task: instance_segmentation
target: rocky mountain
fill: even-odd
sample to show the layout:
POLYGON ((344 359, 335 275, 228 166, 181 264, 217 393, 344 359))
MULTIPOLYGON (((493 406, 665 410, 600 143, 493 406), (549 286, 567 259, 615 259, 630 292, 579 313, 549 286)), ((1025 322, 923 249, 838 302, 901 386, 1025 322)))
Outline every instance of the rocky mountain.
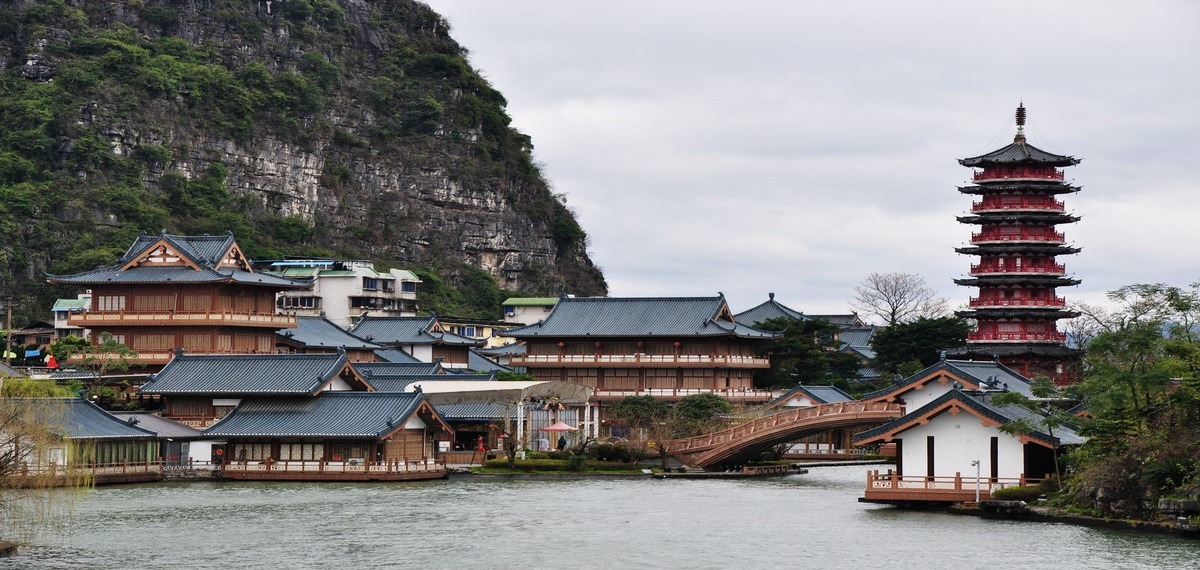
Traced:
POLYGON ((218 233, 233 231, 250 256, 319 255, 373 259, 386 265, 423 268, 437 281, 477 283, 484 273, 501 289, 542 293, 604 294, 607 286, 585 251, 587 237, 561 199, 552 193, 531 157, 532 141, 510 127, 503 96, 470 67, 443 18, 423 4, 406 0, 132 0, 128 1, 0 0, 0 283, 41 311, 56 292, 43 283, 42 272, 74 272, 110 262, 141 232, 218 233))

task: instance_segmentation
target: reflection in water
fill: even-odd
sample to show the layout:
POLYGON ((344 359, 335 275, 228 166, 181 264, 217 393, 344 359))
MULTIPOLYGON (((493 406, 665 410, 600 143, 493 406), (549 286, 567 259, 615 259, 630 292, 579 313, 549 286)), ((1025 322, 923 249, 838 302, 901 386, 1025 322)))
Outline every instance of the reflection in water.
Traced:
POLYGON ((987 568, 1193 568, 1200 562, 1200 543, 1171 537, 1085 529, 1066 525, 993 521, 933 512, 914 512, 857 503, 866 478, 864 467, 813 468, 809 474, 777 479, 738 481, 638 480, 518 480, 461 478, 438 482, 357 484, 255 483, 180 483, 100 488, 76 503, 69 534, 24 550, 22 556, 0 564, 0 568, 381 568, 727 568, 760 567, 942 569, 987 568))

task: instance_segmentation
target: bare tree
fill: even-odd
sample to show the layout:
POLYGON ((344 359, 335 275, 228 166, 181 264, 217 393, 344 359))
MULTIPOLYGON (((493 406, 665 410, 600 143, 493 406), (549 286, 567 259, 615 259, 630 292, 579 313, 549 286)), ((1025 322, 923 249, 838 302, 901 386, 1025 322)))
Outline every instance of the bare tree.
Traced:
POLYGON ((855 288, 856 295, 850 305, 861 313, 877 317, 885 322, 888 326, 923 318, 936 318, 944 316, 948 313, 946 299, 938 296, 935 290, 927 286, 924 279, 920 275, 905 273, 872 273, 855 288))

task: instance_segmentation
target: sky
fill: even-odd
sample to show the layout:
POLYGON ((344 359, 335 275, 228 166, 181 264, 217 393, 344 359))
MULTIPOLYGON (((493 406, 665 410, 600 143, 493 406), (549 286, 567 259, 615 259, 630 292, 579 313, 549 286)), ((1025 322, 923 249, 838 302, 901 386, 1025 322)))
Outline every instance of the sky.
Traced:
POLYGON ((972 172, 956 162, 1012 143, 1015 106, 1023 101, 1028 111, 1028 143, 1048 151, 1084 159, 1066 174, 1082 191, 1062 198, 1081 222, 1058 227, 1082 253, 1058 258, 1082 285, 1058 290, 1060 296, 1103 306, 1106 292, 1131 283, 1161 282, 1184 287, 1200 279, 1200 33, 1200 3, 1188 1, 888 2, 681 1, 430 0, 451 25, 451 35, 469 51, 469 62, 506 96, 514 127, 533 137, 535 160, 588 232, 590 257, 604 270, 612 296, 681 296, 725 294, 735 312, 760 304, 770 292, 793 309, 812 314, 847 312, 857 284, 872 272, 917 273, 956 309, 976 290, 953 285, 978 258, 955 253, 975 228, 954 220, 968 210, 974 197, 957 192, 972 172))

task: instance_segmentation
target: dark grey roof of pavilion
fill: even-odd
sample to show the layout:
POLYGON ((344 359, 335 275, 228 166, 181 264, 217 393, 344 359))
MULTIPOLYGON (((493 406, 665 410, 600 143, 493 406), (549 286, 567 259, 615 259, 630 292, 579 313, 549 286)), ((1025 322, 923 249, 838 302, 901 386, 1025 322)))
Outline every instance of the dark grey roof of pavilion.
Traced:
POLYGON ((138 391, 144 394, 283 395, 314 395, 341 371, 347 361, 345 352, 326 354, 231 354, 195 355, 179 354, 138 391))
POLYGON ((501 356, 524 355, 526 352, 526 344, 522 342, 515 342, 495 347, 484 347, 476 350, 482 354, 492 356, 501 356))
POLYGON ((75 440, 109 440, 132 439, 151 439, 155 434, 115 417, 89 401, 77 398, 13 398, 24 406, 32 407, 34 415, 40 425, 49 431, 63 437, 75 440))
POLYGON ((864 327, 846 327, 838 331, 838 338, 842 346, 865 347, 869 348, 872 338, 876 331, 875 327, 870 326, 864 327))
POLYGON ((445 373, 444 369, 440 363, 408 362, 355 362, 350 365, 363 376, 369 380, 372 376, 424 375, 432 375, 445 373))
POLYGON ((936 371, 946 371, 972 381, 977 385, 990 386, 997 390, 1002 389, 1021 393, 1027 397, 1033 398, 1030 381, 1012 369, 997 362, 991 361, 943 360, 907 378, 900 380, 891 386, 877 391, 862 395, 860 399, 871 400, 899 390, 925 378, 936 371))
POLYGON ((746 310, 735 315, 735 321, 742 323, 757 326, 768 320, 778 318, 788 318, 798 320, 805 320, 809 318, 802 313, 775 301, 775 294, 770 292, 768 300, 752 308, 746 310))
MULTIPOLYGON (((477 373, 502 372, 512 372, 511 368, 501 365, 482 354, 476 349, 468 349, 468 362, 467 369, 477 373)), ((454 372, 452 368, 450 372, 454 372)))
POLYGON ((277 339, 289 344, 300 345, 306 347, 339 347, 351 349, 382 349, 381 345, 363 339, 345 330, 323 316, 298 316, 296 328, 276 330, 277 339))
POLYGON ((232 234, 221 236, 181 236, 164 233, 154 236, 140 235, 115 265, 69 275, 45 275, 49 280, 56 283, 81 285, 96 284, 143 284, 216 283, 233 282, 251 285, 262 285, 283 288, 306 288, 311 286, 311 281, 296 280, 229 267, 218 268, 224 254, 235 243, 232 234), (176 251, 198 266, 199 270, 189 267, 149 267, 139 266, 121 270, 122 266, 139 256, 159 241, 165 241, 176 251))
POLYGON ((492 421, 504 419, 506 414, 514 420, 517 416, 516 407, 500 403, 465 403, 461 404, 450 404, 436 405, 435 408, 445 421, 492 421))
POLYGON ((997 164, 1033 163, 1057 166, 1068 166, 1077 165, 1081 160, 1070 156, 1058 155, 1044 151, 1024 142, 1015 142, 996 150, 976 157, 960 159, 959 163, 964 166, 973 167, 980 167, 997 164))
POLYGON ((409 354, 398 348, 391 348, 387 349, 374 350, 376 356, 386 362, 391 363, 422 364, 428 364, 409 354))
POLYGON ((848 401, 855 401, 853 397, 835 386, 813 386, 797 385, 773 400, 773 402, 784 402, 799 395, 806 395, 811 399, 818 403, 834 403, 848 401))
POLYGON ((187 425, 147 412, 127 412, 123 411, 110 413, 116 418, 128 422, 132 420, 136 426, 153 433, 160 438, 173 438, 180 439, 202 437, 202 431, 187 425))
POLYGON ((425 399, 422 393, 410 393, 325 392, 316 397, 288 398, 260 398, 246 399, 226 417, 203 432, 209 437, 320 437, 381 438, 392 432, 402 428, 408 418, 414 414, 425 399))
POLYGON ((496 381, 495 373, 490 374, 453 374, 431 375, 410 375, 376 376, 369 377, 368 380, 377 392, 402 392, 407 390, 409 386, 429 381, 441 382, 446 381, 496 381))
POLYGON ((547 318, 532 325, 501 332, 502 336, 519 338, 550 337, 732 337, 755 339, 778 339, 779 334, 739 324, 724 318, 729 309, 723 296, 713 297, 667 297, 645 298, 579 297, 564 297, 556 305, 547 318))
POLYGON ((991 400, 991 395, 998 392, 983 393, 951 389, 951 390, 917 410, 875 428, 852 435, 853 441, 861 441, 912 423, 950 400, 956 400, 984 416, 1004 424, 1014 421, 1028 420, 1035 426, 1044 430, 1033 431, 1029 436, 1055 446, 1066 445, 1080 445, 1086 440, 1074 431, 1064 426, 1059 426, 1051 430, 1045 427, 1045 416, 1017 405, 997 406, 991 400), (1054 431, 1053 437, 1049 431, 1054 431))
POLYGON ((359 319, 351 328, 351 332, 360 337, 383 345, 438 344, 465 346, 479 346, 483 342, 447 332, 438 332, 434 330, 438 324, 436 314, 426 317, 379 317, 365 316, 359 319))

